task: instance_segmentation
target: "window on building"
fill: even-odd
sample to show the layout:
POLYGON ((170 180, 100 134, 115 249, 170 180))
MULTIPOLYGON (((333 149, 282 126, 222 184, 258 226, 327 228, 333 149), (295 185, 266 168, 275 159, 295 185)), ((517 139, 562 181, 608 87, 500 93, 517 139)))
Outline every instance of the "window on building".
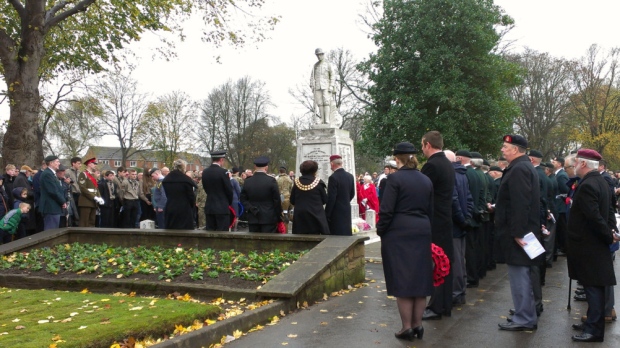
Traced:
POLYGON ((135 167, 137 166, 137 162, 135 161, 130 161, 130 167, 135 167))
POLYGON ((114 166, 116 167, 120 167, 121 165, 121 161, 117 160, 114 161, 114 166))

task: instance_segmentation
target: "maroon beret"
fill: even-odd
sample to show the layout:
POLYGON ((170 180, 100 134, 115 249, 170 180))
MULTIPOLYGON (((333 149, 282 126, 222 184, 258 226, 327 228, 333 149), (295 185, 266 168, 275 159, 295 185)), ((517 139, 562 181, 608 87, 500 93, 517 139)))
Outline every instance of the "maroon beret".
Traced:
POLYGON ((329 157, 330 162, 333 161, 337 159, 342 159, 342 157, 341 156, 336 154, 337 155, 333 155, 329 157))
POLYGON ((579 149, 577 153, 577 157, 590 160, 597 161, 601 161, 602 157, 597 151, 590 149, 579 149))

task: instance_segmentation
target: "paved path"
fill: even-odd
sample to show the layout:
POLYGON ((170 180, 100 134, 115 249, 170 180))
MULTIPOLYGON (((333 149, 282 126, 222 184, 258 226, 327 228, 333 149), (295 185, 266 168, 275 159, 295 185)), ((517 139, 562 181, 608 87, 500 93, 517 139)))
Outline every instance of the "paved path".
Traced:
MULTIPOLYGON (((485 347, 560 347, 589 345, 571 342, 571 337, 576 331, 571 330, 571 324, 578 323, 580 317, 587 309, 586 303, 572 301, 572 311, 567 311, 568 282, 565 258, 559 258, 552 268, 547 271, 547 284, 544 288, 544 311, 539 321, 537 332, 506 332, 498 330, 497 324, 504 321, 512 304, 507 273, 505 265, 498 265, 497 269, 488 273, 478 289, 468 289, 467 304, 453 310, 452 317, 437 321, 424 322, 425 332, 424 339, 411 342, 396 339, 393 334, 401 328, 395 300, 387 297, 381 263, 366 263, 367 286, 339 297, 331 297, 327 300, 281 318, 278 323, 226 344, 226 348, 266 347, 485 347)), ((605 343, 591 344, 597 347, 620 347, 620 322, 607 323, 605 343)), ((367 258, 380 259, 380 243, 367 244, 367 258)), ((619 294, 616 289, 616 298, 620 299, 619 294)), ((620 267, 616 261, 616 271, 620 267)))

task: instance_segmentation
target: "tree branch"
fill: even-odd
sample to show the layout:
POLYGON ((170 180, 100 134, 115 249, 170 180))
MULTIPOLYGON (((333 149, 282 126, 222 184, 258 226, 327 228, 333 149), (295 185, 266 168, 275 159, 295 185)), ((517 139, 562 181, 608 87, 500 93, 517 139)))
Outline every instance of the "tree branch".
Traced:
POLYGON ((19 15, 21 19, 25 19, 24 18, 26 15, 26 11, 22 3, 18 0, 9 0, 8 2, 10 3, 19 15))
MULTIPOLYGON (((4 29, 0 29, 0 61, 4 67, 5 77, 6 78, 8 72, 9 74, 12 70, 16 70, 17 64, 18 64, 16 59, 14 59, 17 54, 17 50, 15 46, 15 42, 7 33, 4 29)), ((7 85, 11 83, 11 81, 6 80, 7 85)))
POLYGON ((58 11, 64 8, 68 3, 65 1, 61 1, 55 5, 49 10, 47 11, 46 15, 45 20, 48 21, 54 17, 58 11))
POLYGON ((73 7, 57 15, 51 16, 50 18, 46 18, 45 28, 46 32, 47 30, 56 25, 67 18, 80 12, 85 12, 88 7, 93 4, 97 0, 82 0, 73 7))

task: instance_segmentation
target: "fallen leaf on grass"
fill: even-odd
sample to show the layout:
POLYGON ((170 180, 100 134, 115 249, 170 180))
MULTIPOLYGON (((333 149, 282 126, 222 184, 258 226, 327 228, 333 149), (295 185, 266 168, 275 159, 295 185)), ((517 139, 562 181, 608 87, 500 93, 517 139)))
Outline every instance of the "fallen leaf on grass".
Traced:
POLYGON ((61 340, 61 336, 60 335, 56 335, 54 336, 53 336, 51 340, 55 342, 61 340))
POLYGON ((323 300, 328 300, 328 296, 325 292, 323 295, 323 300))
POLYGON ((39 324, 49 323, 49 320, 39 320, 38 323, 39 324))
POLYGON ((70 313, 71 318, 72 317, 75 316, 79 314, 78 312, 74 312, 70 313))
POLYGON ((62 323, 66 323, 72 321, 72 318, 67 318, 60 321, 62 323))
POLYGON ((327 326, 328 324, 328 322, 321 322, 320 325, 323 326, 327 326))
POLYGON ((16 322, 15 323, 20 321, 20 319, 16 318, 17 319, 13 319, 12 322, 16 322))
POLYGON ((84 294, 89 293, 89 291, 86 287, 85 289, 83 289, 80 293, 84 294))
POLYGON ((18 312, 23 313, 28 312, 28 310, 27 309, 23 309, 18 312))
POLYGON ((88 327, 86 326, 80 326, 78 329, 80 330, 85 329, 88 327))
POLYGON ((57 344, 53 343, 49 345, 49 348, 57 348, 57 344))
POLYGON ((131 311, 142 310, 143 307, 134 307, 132 308, 128 309, 131 311))
POLYGON ((15 329, 17 330, 21 330, 27 328, 25 326, 21 325, 20 326, 16 326, 15 329))
POLYGON ((10 333, 6 332, 2 332, 1 334, 0 332, 0 336, 4 335, 8 335, 10 333))
POLYGON ((243 334, 240 330, 235 330, 233 333, 233 337, 236 339, 240 338, 243 334))

